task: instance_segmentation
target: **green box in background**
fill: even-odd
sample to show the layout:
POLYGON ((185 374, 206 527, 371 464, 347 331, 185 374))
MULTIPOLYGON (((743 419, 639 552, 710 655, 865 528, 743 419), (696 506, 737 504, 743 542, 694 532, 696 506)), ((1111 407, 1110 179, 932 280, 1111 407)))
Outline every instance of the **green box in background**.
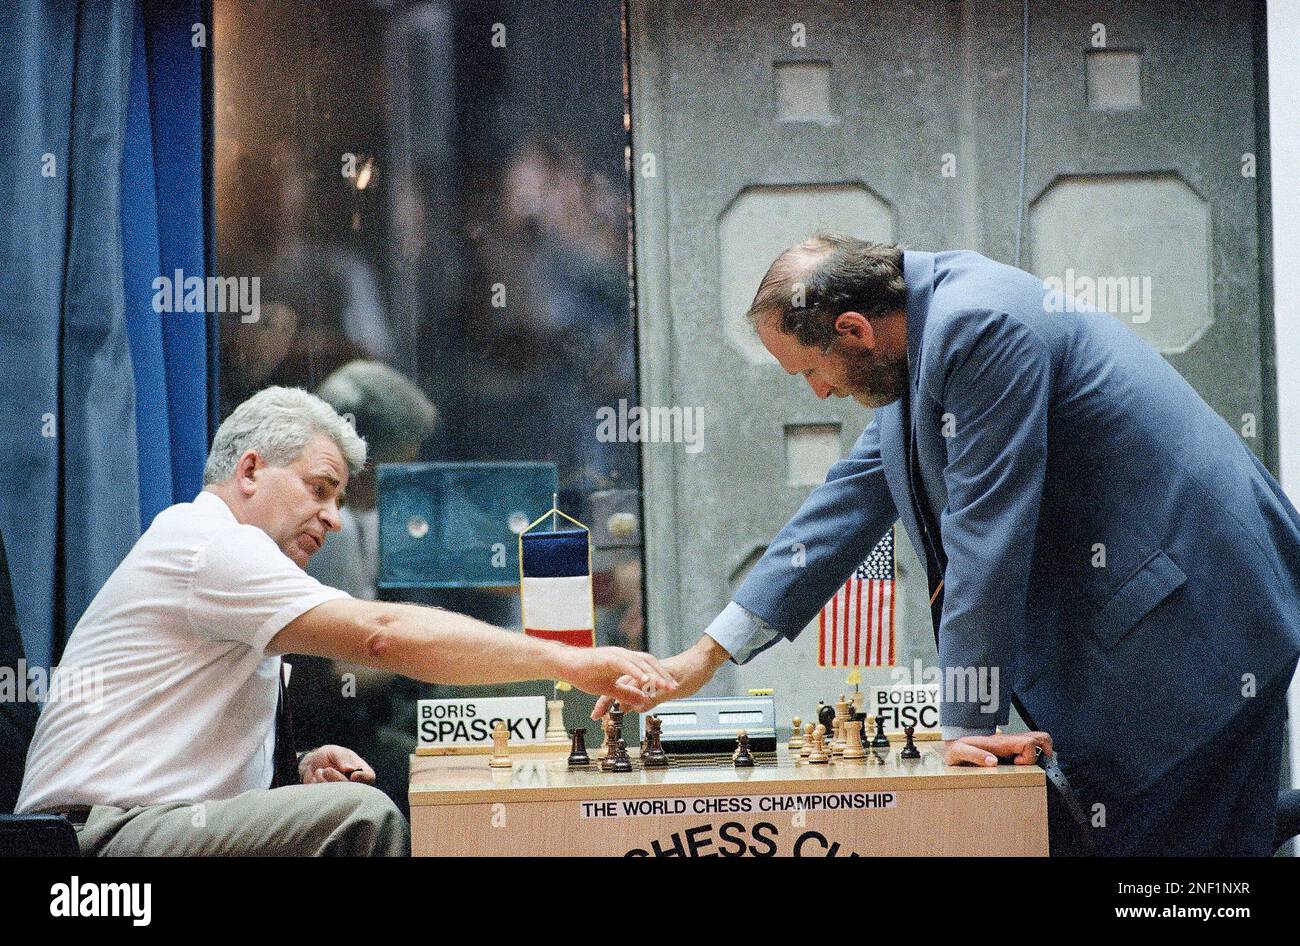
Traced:
POLYGON ((518 533, 551 508, 558 481, 556 464, 539 462, 491 463, 487 462, 383 464, 378 467, 379 556, 378 587, 382 589, 419 588, 493 588, 517 585, 519 580, 518 533))

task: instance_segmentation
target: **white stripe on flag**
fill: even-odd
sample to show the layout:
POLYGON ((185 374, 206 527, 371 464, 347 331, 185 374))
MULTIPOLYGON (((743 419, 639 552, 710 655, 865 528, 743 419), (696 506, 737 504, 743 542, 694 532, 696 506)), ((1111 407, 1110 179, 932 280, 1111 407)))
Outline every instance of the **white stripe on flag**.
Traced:
POLYGON ((588 574, 569 577, 523 577, 522 582, 522 613, 526 628, 533 630, 572 630, 594 628, 591 578, 588 574))
POLYGON ((893 629, 893 603, 894 583, 886 579, 850 579, 836 593, 835 597, 823 610, 822 617, 825 623, 823 644, 827 666, 887 666, 891 660, 893 629))

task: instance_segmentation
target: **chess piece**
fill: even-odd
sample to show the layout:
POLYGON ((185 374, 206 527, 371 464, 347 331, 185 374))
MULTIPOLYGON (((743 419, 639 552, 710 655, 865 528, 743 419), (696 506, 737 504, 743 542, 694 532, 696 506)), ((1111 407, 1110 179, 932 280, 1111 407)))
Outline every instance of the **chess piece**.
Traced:
POLYGON ((858 719, 852 719, 844 723, 845 743, 842 756, 845 760, 860 761, 865 759, 866 753, 862 743, 862 721, 858 719))
POLYGON ((875 734, 871 742, 873 748, 889 749, 890 745, 889 739, 884 730, 884 722, 883 715, 875 716, 875 734))
POLYGON ((813 723, 808 723, 804 725, 804 731, 799 756, 800 761, 807 761, 811 754, 813 748, 815 727, 813 723))
POLYGON ((736 752, 733 757, 733 765, 736 767, 754 767, 755 761, 753 756, 749 748, 749 737, 747 731, 742 730, 738 732, 736 752))
POLYGON ((498 719, 492 731, 493 747, 493 756, 489 763, 491 768, 511 768, 512 764, 508 750, 508 731, 504 721, 498 719))
POLYGON ((565 702, 561 699, 552 699, 546 701, 547 713, 547 725, 544 740, 547 745, 565 745, 569 743, 570 739, 564 725, 563 712, 565 702))
POLYGON ((804 743, 802 736, 802 722, 800 717, 794 717, 792 723, 792 735, 787 747, 793 755, 797 755, 802 748, 804 743))
POLYGON ((625 713, 619 701, 615 699, 609 711, 608 716, 611 726, 610 745, 611 743, 611 754, 618 741, 624 737, 624 727, 623 725, 625 713))
POLYGON ((646 746, 641 759, 643 767, 648 768, 668 767, 668 760, 662 746, 662 720, 657 716, 650 716, 647 720, 647 729, 646 746))
POLYGON ((833 727, 828 744, 828 750, 832 758, 842 755, 844 746, 844 739, 843 728, 846 721, 836 716, 833 722, 833 727))
POLYGON ((843 693, 835 704, 834 723, 832 730, 834 734, 833 745, 833 755, 842 755, 845 743, 845 737, 843 724, 852 718, 851 707, 845 695, 843 693))
POLYGON ((812 734, 813 746, 807 761, 811 764, 826 764, 831 760, 825 749, 825 742, 826 730, 824 724, 818 724, 812 734))
POLYGON ((859 689, 854 691, 851 697, 851 704, 854 715, 862 713, 865 694, 859 689))
POLYGON ((900 753, 900 759, 918 759, 922 756, 914 741, 915 725, 908 725, 904 727, 904 731, 906 738, 906 743, 900 753))
POLYGON ((615 749, 607 771, 622 773, 632 772, 633 768, 628 754, 625 740, 621 738, 617 740, 615 749))
POLYGON ((571 750, 567 761, 570 768, 584 767, 591 765, 591 759, 587 753, 585 745, 586 728, 575 728, 571 734, 571 750))
POLYGON ((825 703, 819 700, 816 718, 816 722, 824 726, 828 733, 833 731, 834 708, 825 704, 825 703))
POLYGON ((595 759, 599 762, 604 763, 609 757, 611 741, 610 737, 612 725, 610 720, 607 715, 602 721, 602 741, 599 747, 595 751, 595 759))

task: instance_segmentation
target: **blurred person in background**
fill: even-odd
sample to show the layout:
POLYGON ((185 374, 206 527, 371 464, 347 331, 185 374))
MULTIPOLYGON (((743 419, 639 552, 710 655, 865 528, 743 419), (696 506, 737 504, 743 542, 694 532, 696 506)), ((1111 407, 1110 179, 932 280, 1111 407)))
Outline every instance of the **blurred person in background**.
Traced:
MULTIPOLYGON (((340 508, 340 531, 330 535, 305 570, 320 582, 366 600, 377 599, 378 523, 376 465, 414 461, 437 421, 438 410, 413 381, 382 362, 357 359, 336 370, 320 384, 315 393, 351 423, 367 443, 370 452, 366 466, 350 479, 347 504, 340 508)), ((309 744, 339 743, 353 746, 362 757, 373 761, 377 786, 406 812, 407 758, 415 747, 414 729, 415 705, 421 694, 419 683, 359 664, 298 655, 293 658, 295 685, 291 692, 294 717, 309 744)))
MULTIPOLYGON (((222 275, 256 277, 262 280, 262 312, 255 322, 229 317, 222 324, 223 372, 223 414, 267 384, 312 385, 340 366, 357 358, 390 358, 394 350, 386 310, 373 266, 352 247, 324 234, 334 230, 324 218, 337 201, 324 200, 322 186, 295 144, 283 139, 265 148, 248 147, 227 139, 218 146, 218 167, 226 186, 218 188, 217 223, 219 264, 222 275)), ((344 180, 344 185, 356 191, 357 179, 344 180)), ((372 166, 366 173, 366 184, 374 177, 372 166)))

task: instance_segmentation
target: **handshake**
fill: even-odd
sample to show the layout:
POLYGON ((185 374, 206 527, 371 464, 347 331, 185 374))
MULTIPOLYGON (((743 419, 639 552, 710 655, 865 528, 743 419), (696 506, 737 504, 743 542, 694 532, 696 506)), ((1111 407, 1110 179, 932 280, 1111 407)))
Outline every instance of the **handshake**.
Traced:
MULTIPOLYGON (((699 641, 689 649, 659 662, 648 655, 638 655, 646 665, 618 676, 611 691, 608 686, 591 688, 578 679, 569 678, 571 682, 583 689, 600 694, 590 718, 597 721, 607 713, 616 698, 628 709, 638 712, 646 712, 669 698, 683 698, 694 694, 710 680, 720 666, 730 658, 730 654, 709 636, 703 634, 699 641)), ((599 648, 606 651, 614 648, 599 648)))

